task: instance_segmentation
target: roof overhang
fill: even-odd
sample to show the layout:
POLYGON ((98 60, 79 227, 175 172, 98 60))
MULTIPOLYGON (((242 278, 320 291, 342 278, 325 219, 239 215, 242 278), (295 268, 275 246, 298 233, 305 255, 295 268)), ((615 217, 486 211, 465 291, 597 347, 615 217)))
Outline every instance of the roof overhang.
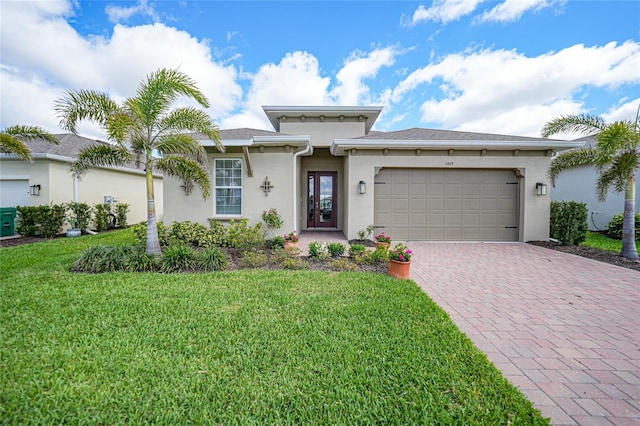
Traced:
POLYGON ((337 117, 344 116, 357 117, 361 120, 365 121, 365 133, 368 133, 382 111, 383 106, 262 106, 264 111, 275 130, 280 132, 280 121, 282 117, 292 117, 296 116, 315 117, 337 117))
POLYGON ((335 139, 330 148, 331 154, 335 156, 345 156, 350 149, 363 150, 378 150, 382 149, 399 150, 414 150, 418 149, 426 151, 431 150, 510 150, 551 151, 555 152, 583 146, 584 142, 570 141, 548 140, 533 141, 477 140, 393 140, 368 139, 335 139))

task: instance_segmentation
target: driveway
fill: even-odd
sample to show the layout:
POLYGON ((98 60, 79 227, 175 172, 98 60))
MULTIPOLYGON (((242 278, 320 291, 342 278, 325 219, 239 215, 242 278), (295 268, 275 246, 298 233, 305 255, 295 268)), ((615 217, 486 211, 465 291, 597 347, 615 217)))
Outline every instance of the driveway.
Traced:
POLYGON ((446 311, 456 323, 502 372, 515 385, 556 425, 640 425, 640 272, 522 243, 446 243, 410 242, 410 246, 415 253, 412 265, 412 277, 428 295, 446 311))

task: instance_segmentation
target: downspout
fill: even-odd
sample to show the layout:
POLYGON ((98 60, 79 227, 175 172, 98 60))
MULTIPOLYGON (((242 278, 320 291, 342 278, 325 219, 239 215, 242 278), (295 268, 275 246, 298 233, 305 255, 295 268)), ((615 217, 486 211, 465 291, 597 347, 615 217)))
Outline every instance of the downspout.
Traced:
POLYGON ((79 202, 79 192, 78 188, 79 184, 78 179, 78 175, 75 171, 73 174, 73 184, 74 198, 74 202, 77 203, 79 202))
POLYGON ((293 216, 294 230, 301 231, 297 228, 298 226, 297 198, 297 191, 296 193, 297 185, 297 178, 298 180, 297 171, 297 159, 302 155, 309 154, 313 154, 313 149, 310 138, 307 141, 307 147, 302 150, 295 152, 293 156, 293 194, 293 216))

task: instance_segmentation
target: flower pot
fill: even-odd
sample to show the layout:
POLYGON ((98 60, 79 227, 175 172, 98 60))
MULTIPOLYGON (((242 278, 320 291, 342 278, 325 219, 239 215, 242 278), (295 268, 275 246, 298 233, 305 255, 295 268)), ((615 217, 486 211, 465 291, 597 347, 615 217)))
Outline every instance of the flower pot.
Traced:
POLYGON ((410 266, 411 262, 402 262, 390 259, 388 267, 388 275, 400 279, 405 279, 409 278, 410 274, 410 266))
POLYGON ((81 236, 81 229, 79 228, 71 228, 66 230, 66 236, 69 237, 77 237, 81 236))
POLYGON ((382 249, 387 250, 389 249, 390 245, 390 243, 386 242, 376 242, 376 250, 382 249))
POLYGON ((288 249, 294 248, 298 248, 299 241, 297 241, 285 240, 284 245, 285 250, 288 249))

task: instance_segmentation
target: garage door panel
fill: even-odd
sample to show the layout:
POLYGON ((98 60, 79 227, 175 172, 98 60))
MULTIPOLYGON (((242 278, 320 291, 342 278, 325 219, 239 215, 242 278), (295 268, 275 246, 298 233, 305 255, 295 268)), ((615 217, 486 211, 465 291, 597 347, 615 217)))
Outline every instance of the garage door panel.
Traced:
POLYGON ((375 185, 375 216, 376 226, 381 226, 397 240, 407 239, 418 240, 471 240, 482 241, 517 240, 518 185, 516 175, 510 170, 434 169, 383 169, 375 180, 385 182, 385 185, 375 185))

